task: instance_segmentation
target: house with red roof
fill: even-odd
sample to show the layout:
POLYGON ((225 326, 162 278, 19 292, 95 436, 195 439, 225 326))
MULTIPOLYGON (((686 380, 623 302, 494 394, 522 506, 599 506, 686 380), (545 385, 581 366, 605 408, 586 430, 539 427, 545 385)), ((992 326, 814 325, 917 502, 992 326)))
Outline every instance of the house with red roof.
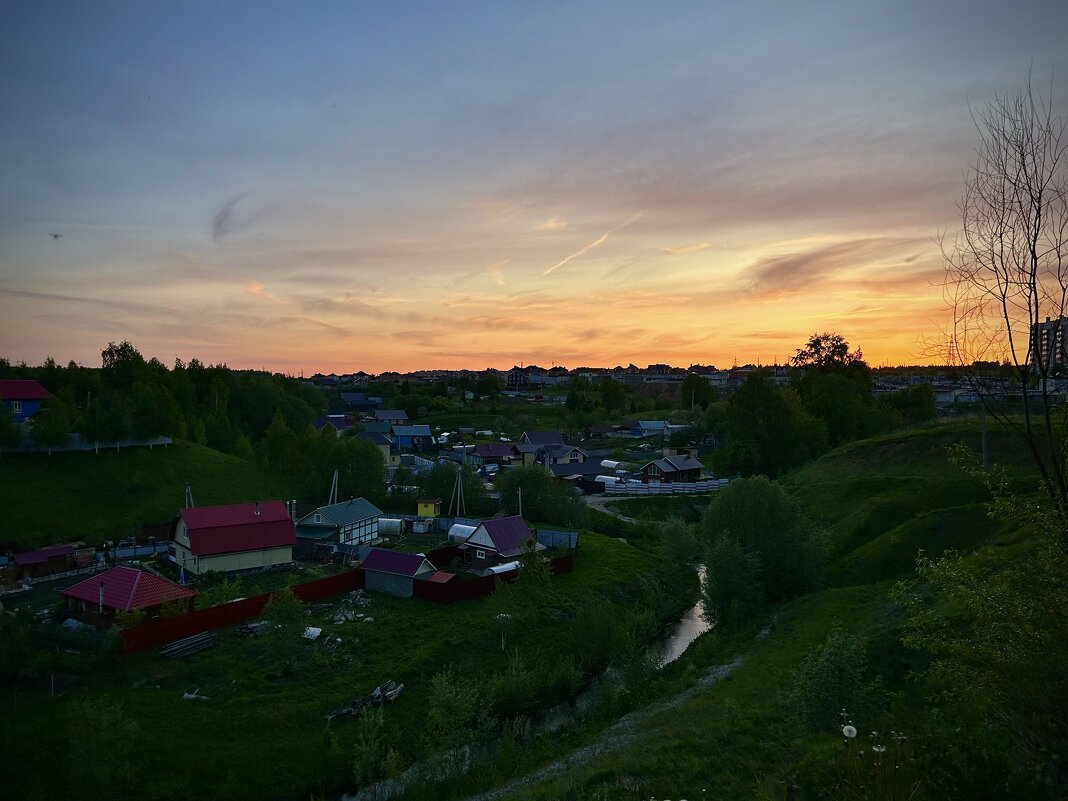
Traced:
POLYGON ((195 592, 149 572, 128 566, 117 566, 59 591, 67 600, 68 608, 74 617, 105 629, 113 623, 116 612, 144 611, 148 617, 157 616, 164 603, 182 602, 191 611, 195 592))
POLYGON ((296 542, 294 523, 284 503, 280 501, 250 503, 182 509, 176 523, 173 538, 173 560, 188 572, 197 575, 209 572, 229 573, 265 570, 278 565, 291 563, 296 542))
POLYGON ((36 380, 5 379, 0 381, 0 400, 11 412, 16 423, 21 423, 25 421, 38 411, 41 402, 46 398, 51 397, 51 393, 42 387, 36 380))
POLYGON ((517 560, 527 550, 528 544, 534 541, 536 551, 544 551, 546 546, 536 542, 534 535, 521 516, 515 515, 507 517, 485 520, 458 547, 463 552, 465 561, 475 570, 484 569, 508 562, 517 560))

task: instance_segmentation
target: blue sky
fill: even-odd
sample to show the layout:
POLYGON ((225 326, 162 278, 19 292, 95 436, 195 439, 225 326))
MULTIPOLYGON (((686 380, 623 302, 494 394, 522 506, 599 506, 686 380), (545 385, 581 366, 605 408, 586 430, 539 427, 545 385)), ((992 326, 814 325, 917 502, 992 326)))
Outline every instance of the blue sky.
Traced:
POLYGON ((963 174, 976 138, 968 107, 1022 87, 1029 71, 1066 112, 1068 4, 1057 3, 433 3, 201 3, 15 3, 0 34, 0 170, 0 355, 36 363, 48 355, 95 365, 108 340, 131 339, 145 354, 287 370, 510 366, 512 362, 721 364, 786 358, 813 330, 840 330, 877 363, 923 360, 943 318, 937 235, 953 227, 963 174))

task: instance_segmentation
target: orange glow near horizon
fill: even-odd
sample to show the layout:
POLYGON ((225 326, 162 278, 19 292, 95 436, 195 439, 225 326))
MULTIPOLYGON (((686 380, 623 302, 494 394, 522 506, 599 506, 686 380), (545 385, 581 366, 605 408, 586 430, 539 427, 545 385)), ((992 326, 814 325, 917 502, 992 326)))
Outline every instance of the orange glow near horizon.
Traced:
MULTIPOLYGON (((813 331, 839 331, 875 366, 938 363, 924 344, 944 316, 939 258, 934 243, 913 237, 797 238, 756 246, 757 232, 733 237, 737 245, 673 240, 632 219, 593 236, 552 218, 515 232, 511 245, 496 243, 486 248, 485 267, 453 272, 442 266, 433 274, 401 267, 378 275, 372 285, 325 293, 302 279, 302 270, 271 270, 261 278, 211 279, 209 288, 184 285, 160 269, 151 283, 124 293, 125 274, 71 285, 68 293, 24 292, 4 295, 7 358, 38 364, 47 356, 94 366, 106 342, 128 339, 145 354, 169 364, 176 358, 289 373, 507 368, 515 364, 582 366, 665 363, 683 367, 694 364, 784 363, 813 331), (18 329, 30 330, 34 318, 54 321, 56 328, 15 349, 18 329), (96 342, 79 336, 80 348, 69 346, 70 325, 95 329, 96 342)), ((186 252, 170 258, 178 264, 208 275, 213 269, 206 257, 186 252)), ((340 279, 349 272, 341 252, 316 268, 340 279)), ((403 266, 409 246, 380 257, 386 271, 393 259, 403 266)), ((444 241, 442 253, 456 246, 444 241)))

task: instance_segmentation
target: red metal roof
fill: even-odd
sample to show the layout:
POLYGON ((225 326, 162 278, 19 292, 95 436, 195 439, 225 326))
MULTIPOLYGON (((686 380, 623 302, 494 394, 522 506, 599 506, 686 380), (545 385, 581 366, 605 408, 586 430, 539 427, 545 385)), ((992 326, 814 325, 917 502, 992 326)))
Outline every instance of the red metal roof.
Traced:
POLYGON ((61 595, 96 605, 99 599, 99 590, 102 582, 104 590, 104 606, 110 609, 129 611, 158 605, 165 602, 190 598, 197 594, 191 590, 180 586, 168 580, 142 570, 124 566, 117 566, 60 591, 61 595))
POLYGON ((203 556, 296 545, 294 524, 281 500, 265 502, 181 509, 181 516, 185 524, 190 543, 190 549, 195 556, 203 556))
POLYGON ((0 381, 0 399, 7 400, 37 400, 51 397, 51 393, 45 389, 35 380, 7 379, 0 381))
POLYGON ((429 575, 425 574, 418 577, 421 579, 436 583, 446 583, 456 577, 456 574, 445 571, 437 571, 429 575))

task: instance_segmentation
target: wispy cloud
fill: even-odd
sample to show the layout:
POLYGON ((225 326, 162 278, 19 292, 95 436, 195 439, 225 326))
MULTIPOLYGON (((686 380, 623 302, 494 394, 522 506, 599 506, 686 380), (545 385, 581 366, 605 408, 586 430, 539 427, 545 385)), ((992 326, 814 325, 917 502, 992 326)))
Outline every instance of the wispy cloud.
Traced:
POLYGON ((551 216, 548 220, 535 226, 534 229, 538 231, 545 231, 552 232, 564 230, 570 227, 567 222, 555 216, 551 216))
POLYGON ((234 214, 238 205, 247 195, 247 192, 242 192, 225 202, 213 217, 211 225, 212 238, 217 242, 233 231, 241 224, 234 214))
POLYGON ((693 245, 678 247, 672 247, 668 246, 661 249, 664 252, 673 255, 682 255, 701 251, 711 247, 710 243, 701 243, 693 245))
POLYGON ((179 315, 176 310, 164 306, 122 301, 113 301, 89 297, 81 297, 32 291, 0 288, 0 295, 33 300, 51 301, 60 303, 81 304, 92 305, 119 311, 158 314, 179 315))
POLYGON ((573 260, 582 256, 606 242, 611 235, 626 227, 639 219, 640 214, 635 214, 629 219, 612 229, 604 233, 601 237, 566 257, 556 264, 544 271, 542 275, 546 276, 573 260))
POLYGON ((848 317, 863 315, 885 310, 887 306, 878 306, 880 307, 858 308, 847 311, 813 315, 802 316, 798 318, 803 320, 848 317))
POLYGON ((257 281, 252 281, 245 285, 244 291, 251 296, 268 300, 273 303, 282 303, 281 299, 274 294, 264 291, 265 285, 257 281))

